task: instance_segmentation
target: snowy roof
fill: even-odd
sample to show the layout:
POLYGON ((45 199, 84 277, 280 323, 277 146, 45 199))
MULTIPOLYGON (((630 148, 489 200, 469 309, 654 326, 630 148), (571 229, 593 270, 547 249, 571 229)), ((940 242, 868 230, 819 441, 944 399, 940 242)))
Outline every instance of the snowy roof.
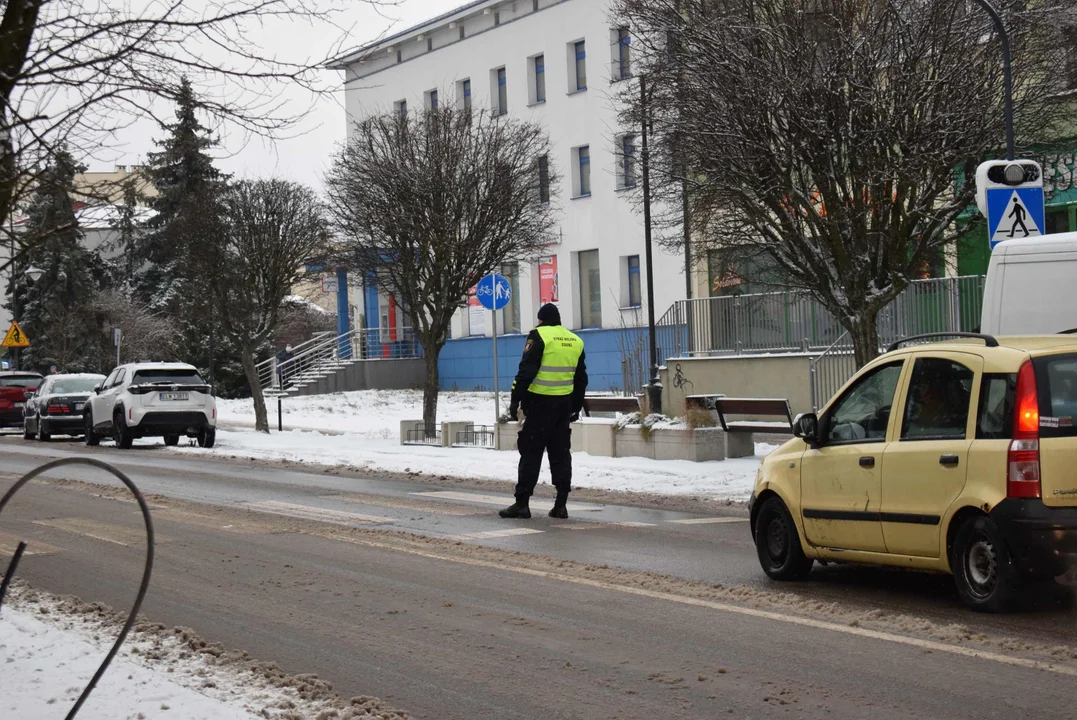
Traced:
MULTIPOLYGON (((84 207, 76 211, 76 217, 80 227, 85 230, 112 229, 119 223, 123 209, 122 205, 97 205, 84 207)), ((134 223, 140 225, 149 221, 156 213, 151 208, 137 207, 134 210, 134 223)))

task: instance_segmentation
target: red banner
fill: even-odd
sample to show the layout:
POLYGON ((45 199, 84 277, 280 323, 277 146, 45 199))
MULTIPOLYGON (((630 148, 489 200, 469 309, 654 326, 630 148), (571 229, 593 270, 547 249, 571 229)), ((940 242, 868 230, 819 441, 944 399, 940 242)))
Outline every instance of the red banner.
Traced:
POLYGON ((555 303, 559 302, 558 277, 558 264, 556 255, 551 255, 540 258, 539 265, 539 282, 540 304, 555 303))

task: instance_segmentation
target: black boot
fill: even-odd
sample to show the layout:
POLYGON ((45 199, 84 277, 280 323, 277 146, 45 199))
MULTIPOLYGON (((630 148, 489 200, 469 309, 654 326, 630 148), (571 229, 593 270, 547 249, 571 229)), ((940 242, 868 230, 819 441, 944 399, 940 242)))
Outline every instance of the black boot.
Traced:
POLYGON ((567 504, 567 493, 558 493, 554 506, 549 513, 549 517, 559 519, 568 519, 567 504))
POLYGON ((531 519, 531 514, 528 503, 517 500, 514 504, 498 512, 501 518, 520 519, 531 519))

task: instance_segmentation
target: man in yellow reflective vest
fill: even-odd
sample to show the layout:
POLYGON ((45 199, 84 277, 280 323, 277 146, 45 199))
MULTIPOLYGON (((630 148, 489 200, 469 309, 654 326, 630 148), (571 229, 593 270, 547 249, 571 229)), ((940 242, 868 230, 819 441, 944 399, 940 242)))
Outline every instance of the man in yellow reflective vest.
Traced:
POLYGON ((539 326, 528 335, 518 372, 512 387, 509 415, 515 421, 522 406, 525 418, 517 439, 520 458, 514 504, 498 513, 504 518, 531 518, 529 500, 538 481, 543 453, 548 455, 553 485, 557 488, 557 499, 549 515, 555 518, 567 518, 567 498, 571 488, 571 423, 578 418, 583 406, 588 379, 584 359, 584 343, 578 336, 563 327, 557 306, 547 303, 538 312, 539 326))

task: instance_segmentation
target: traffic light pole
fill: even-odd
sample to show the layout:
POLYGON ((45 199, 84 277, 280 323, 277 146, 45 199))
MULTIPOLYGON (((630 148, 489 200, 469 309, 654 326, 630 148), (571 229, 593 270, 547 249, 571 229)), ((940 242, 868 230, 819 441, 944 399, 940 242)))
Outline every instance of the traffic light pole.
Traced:
POLYGON ((1011 58, 1009 40, 1004 24, 1000 16, 991 4, 986 0, 975 0, 992 19, 1000 39, 1003 58, 1004 102, 1004 108, 1006 143, 1006 159, 1012 161, 1015 156, 1015 144, 1013 114, 1013 96, 1011 58))

